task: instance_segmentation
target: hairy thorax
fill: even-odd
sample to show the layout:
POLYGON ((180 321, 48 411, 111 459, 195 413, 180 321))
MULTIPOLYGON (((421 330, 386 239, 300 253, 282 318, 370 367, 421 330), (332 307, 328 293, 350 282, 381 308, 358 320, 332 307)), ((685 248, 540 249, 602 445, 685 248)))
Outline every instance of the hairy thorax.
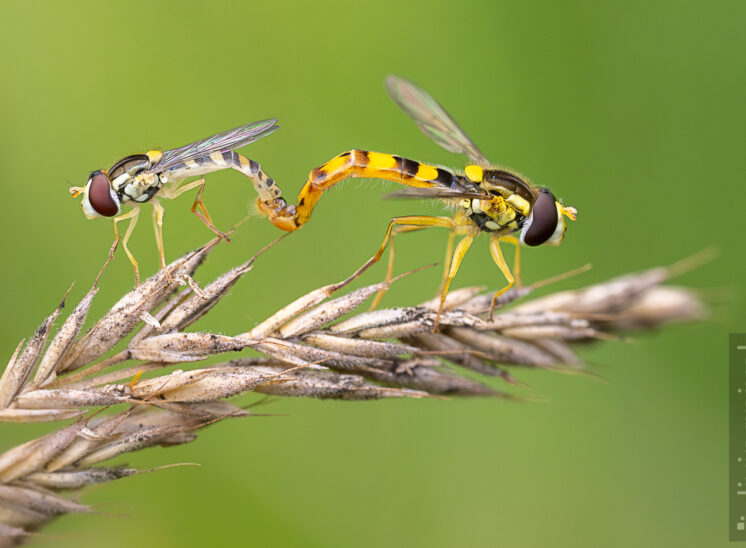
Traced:
POLYGON ((488 232, 499 232, 510 233, 519 229, 523 215, 521 214, 508 204, 502 196, 495 196, 490 199, 464 199, 461 204, 465 215, 483 231, 488 232))
POLYGON ((149 201, 159 190, 161 182, 157 174, 153 173, 146 173, 146 169, 151 165, 151 158, 146 154, 139 154, 126 157, 115 164, 108 173, 113 188, 122 203, 133 201, 141 203, 149 201))

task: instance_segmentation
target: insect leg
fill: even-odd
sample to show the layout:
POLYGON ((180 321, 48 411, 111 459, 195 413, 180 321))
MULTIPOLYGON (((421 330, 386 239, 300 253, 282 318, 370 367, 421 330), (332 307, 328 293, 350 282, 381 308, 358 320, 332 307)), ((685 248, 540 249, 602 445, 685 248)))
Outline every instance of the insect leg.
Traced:
POLYGON ((191 211, 196 214, 211 231, 224 240, 229 243, 230 241, 229 237, 224 233, 216 229, 207 209, 202 199, 202 195, 205 187, 204 181, 200 187, 200 188, 193 204, 191 207, 191 211), (200 212, 197 208, 199 208, 200 212))
POLYGON ((379 260, 391 239, 393 230, 395 226, 403 226, 420 228, 437 227, 449 228, 450 229, 454 228, 453 220, 449 217, 419 216, 406 216, 393 218, 389 224, 385 237, 377 253, 369 261, 371 264, 379 260))
MULTIPOLYGON (((389 247, 389 259, 385 281, 387 282, 392 279, 395 260, 395 236, 400 233, 411 232, 425 229, 428 226, 411 226, 397 225, 392 229, 389 247)), ((370 310, 374 310, 378 305, 384 295, 388 290, 387 287, 380 290, 376 295, 370 307, 370 310)))
POLYGON ((443 289, 441 293, 440 304, 434 328, 435 332, 438 328, 439 320, 443 309, 445 300, 452 280, 456 275, 465 255, 473 243, 475 234, 468 234, 460 240, 451 258, 447 277, 443 285, 443 289))
POLYGON ((522 285, 520 273, 521 267, 521 245, 519 239, 513 236, 508 235, 504 236, 500 236, 500 240, 514 245, 516 249, 515 253, 514 264, 513 268, 516 284, 519 288, 522 285))
POLYGON ((495 307, 498 297, 510 289, 515 284, 515 279, 503 256, 499 243, 502 238, 496 234, 492 234, 490 242, 490 251, 493 259, 509 283, 503 288, 493 294, 493 296, 490 308, 489 318, 492 319, 495 307))
POLYGON ((133 265, 136 285, 139 285, 139 271, 138 264, 128 247, 128 242, 137 222, 140 211, 139 206, 134 206, 134 208, 130 211, 113 219, 114 224, 115 240, 111 253, 113 254, 113 252, 121 239, 126 254, 133 265), (121 238, 118 230, 117 223, 127 219, 131 219, 123 238, 121 238))
MULTIPOLYGON (((295 206, 288 206, 287 202, 283 199, 281 191, 272 178, 263 171, 257 162, 251 160, 232 150, 220 152, 214 152, 209 154, 197 155, 185 160, 183 164, 171 167, 165 174, 166 178, 172 183, 187 177, 198 176, 230 168, 240 172, 251 180, 255 190, 258 194, 257 205, 264 214, 273 219, 282 211, 282 215, 291 220, 295 212, 295 206)), ((161 189, 161 196, 171 198, 200 184, 189 183, 179 188, 174 188, 169 192, 167 188, 161 189)), ((291 231, 298 227, 283 226, 277 225, 286 230, 291 231)))
POLYGON ((162 229, 163 225, 164 209, 157 198, 151 201, 153 205, 153 214, 152 214, 154 230, 159 254, 161 268, 165 273, 170 283, 174 281, 167 269, 166 264, 164 247, 163 242, 163 231, 162 229))
POLYGON ((442 294, 445 287, 447 281, 451 263, 456 232, 452 230, 449 234, 445 257, 444 264, 444 268, 442 280, 438 290, 438 294, 442 294))
POLYGON ((200 188, 196 198, 192 205, 191 210, 213 233, 229 242, 230 240, 226 234, 217 230, 202 199, 202 195, 205 187, 206 181, 201 178, 171 189, 165 188, 161 191, 161 197, 168 199, 172 199, 177 197, 186 192, 198 187, 200 188), (201 212, 196 209, 199 208, 201 212))
MULTIPOLYGON (((394 217, 389 224, 383 241, 377 253, 362 265, 349 279, 351 280, 356 278, 380 259, 384 251, 391 241, 395 228, 402 228, 406 227, 405 231, 416 230, 432 227, 440 227, 454 229, 454 221, 449 217, 417 216, 394 217)), ((375 305, 381 299, 377 295, 375 305)), ((388 275, 386 279, 391 279, 388 275)))
POLYGON ((206 182, 204 178, 199 179, 195 180, 188 183, 182 184, 180 186, 174 187, 169 188, 164 186, 161 190, 159 196, 165 199, 172 199, 177 197, 186 192, 205 184, 206 182))

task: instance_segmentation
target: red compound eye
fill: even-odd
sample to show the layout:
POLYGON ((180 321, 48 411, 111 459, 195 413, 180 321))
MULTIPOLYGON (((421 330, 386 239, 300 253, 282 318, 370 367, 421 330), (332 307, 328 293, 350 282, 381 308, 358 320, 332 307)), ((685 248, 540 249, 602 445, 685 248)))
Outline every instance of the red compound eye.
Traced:
POLYGON ((533 205, 532 214, 532 222, 528 229, 524 235, 524 242, 530 246, 537 246, 546 242, 553 234, 557 228, 558 220, 558 214, 555 199, 551 192, 546 189, 542 189, 539 193, 533 205))
POLYGON ((119 206, 112 196, 110 183, 106 175, 101 172, 97 172, 92 175, 88 192, 88 196, 91 207, 99 214, 106 217, 113 217, 119 213, 119 206))

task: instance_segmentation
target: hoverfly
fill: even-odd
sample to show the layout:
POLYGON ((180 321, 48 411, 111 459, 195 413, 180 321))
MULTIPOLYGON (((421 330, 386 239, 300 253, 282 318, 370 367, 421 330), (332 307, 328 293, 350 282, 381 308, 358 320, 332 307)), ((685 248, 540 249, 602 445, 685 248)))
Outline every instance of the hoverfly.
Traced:
POLYGON ((258 204, 260 209, 279 228, 290 231, 297 229, 309 220, 312 210, 324 192, 347 177, 378 178, 393 181, 413 188, 409 195, 440 198, 457 210, 453 217, 420 215, 397 217, 391 220, 379 250, 360 271, 379 260, 388 244, 392 243, 387 279, 391 276, 393 265, 393 238, 397 233, 414 231, 430 227, 442 227, 450 231, 446 264, 440 294, 441 311, 450 285, 475 237, 482 232, 490 233, 490 254, 508 283, 493 295, 490 317, 498 297, 520 280, 520 246, 559 245, 563 239, 566 228, 564 217, 575 220, 577 212, 575 208, 562 205, 547 188, 534 186, 527 178, 511 170, 492 165, 445 110, 426 92, 407 80, 391 75, 384 82, 390 96, 417 124, 424 133, 448 151, 465 154, 472 163, 460 172, 421 163, 393 155, 356 149, 340 154, 311 172, 299 195, 297 206, 289 206, 283 201, 276 204, 258 204), (515 268, 516 276, 512 274, 500 247, 502 241, 516 246, 515 268), (463 236, 453 251, 454 238, 458 235, 463 236))
POLYGON ((141 204, 150 201, 153 205, 153 220, 161 267, 165 270, 166 266, 162 232, 164 209, 159 199, 172 199, 192 189, 200 187, 191 209, 214 233, 227 240, 227 236, 216 229, 202 198, 205 182, 203 178, 181 184, 188 178, 230 168, 239 171, 251 180, 259 196, 259 202, 282 203, 281 193, 275 182, 262 171, 259 164, 234 151, 279 129, 276 119, 269 119, 248 124, 172 150, 151 150, 143 154, 130 155, 116 162, 108 169, 97 170, 91 173, 84 187, 72 187, 70 191, 73 197, 82 196, 81 207, 86 218, 113 217, 115 237, 114 249, 120 240, 117 223, 131 219, 122 240, 123 247, 135 270, 135 281, 139 284, 139 273, 138 264, 127 245, 138 219, 141 204), (121 207, 125 204, 133 207, 130 211, 121 215, 121 207))

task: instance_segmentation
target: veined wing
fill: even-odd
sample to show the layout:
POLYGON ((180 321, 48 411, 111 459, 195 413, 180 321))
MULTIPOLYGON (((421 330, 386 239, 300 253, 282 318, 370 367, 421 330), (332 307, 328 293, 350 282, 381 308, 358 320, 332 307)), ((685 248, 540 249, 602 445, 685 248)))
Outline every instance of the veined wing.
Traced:
POLYGON ((384 195, 383 199, 400 199, 404 198, 413 199, 463 199, 467 198, 474 199, 488 199, 491 197, 486 192, 482 193, 474 191, 469 191, 463 190, 432 187, 434 188, 415 188, 392 192, 384 195))
POLYGON ((450 152, 465 154, 472 162, 484 166, 490 165, 483 154, 439 103, 426 92, 412 83, 404 79, 390 74, 385 81, 386 89, 393 100, 416 122, 420 129, 438 144, 450 152))
POLYGON ((149 168, 147 172, 163 171, 196 156, 237 149, 268 135, 277 130, 277 119, 268 119, 240 126, 231 130, 223 132, 190 144, 164 152, 159 161, 149 168))

